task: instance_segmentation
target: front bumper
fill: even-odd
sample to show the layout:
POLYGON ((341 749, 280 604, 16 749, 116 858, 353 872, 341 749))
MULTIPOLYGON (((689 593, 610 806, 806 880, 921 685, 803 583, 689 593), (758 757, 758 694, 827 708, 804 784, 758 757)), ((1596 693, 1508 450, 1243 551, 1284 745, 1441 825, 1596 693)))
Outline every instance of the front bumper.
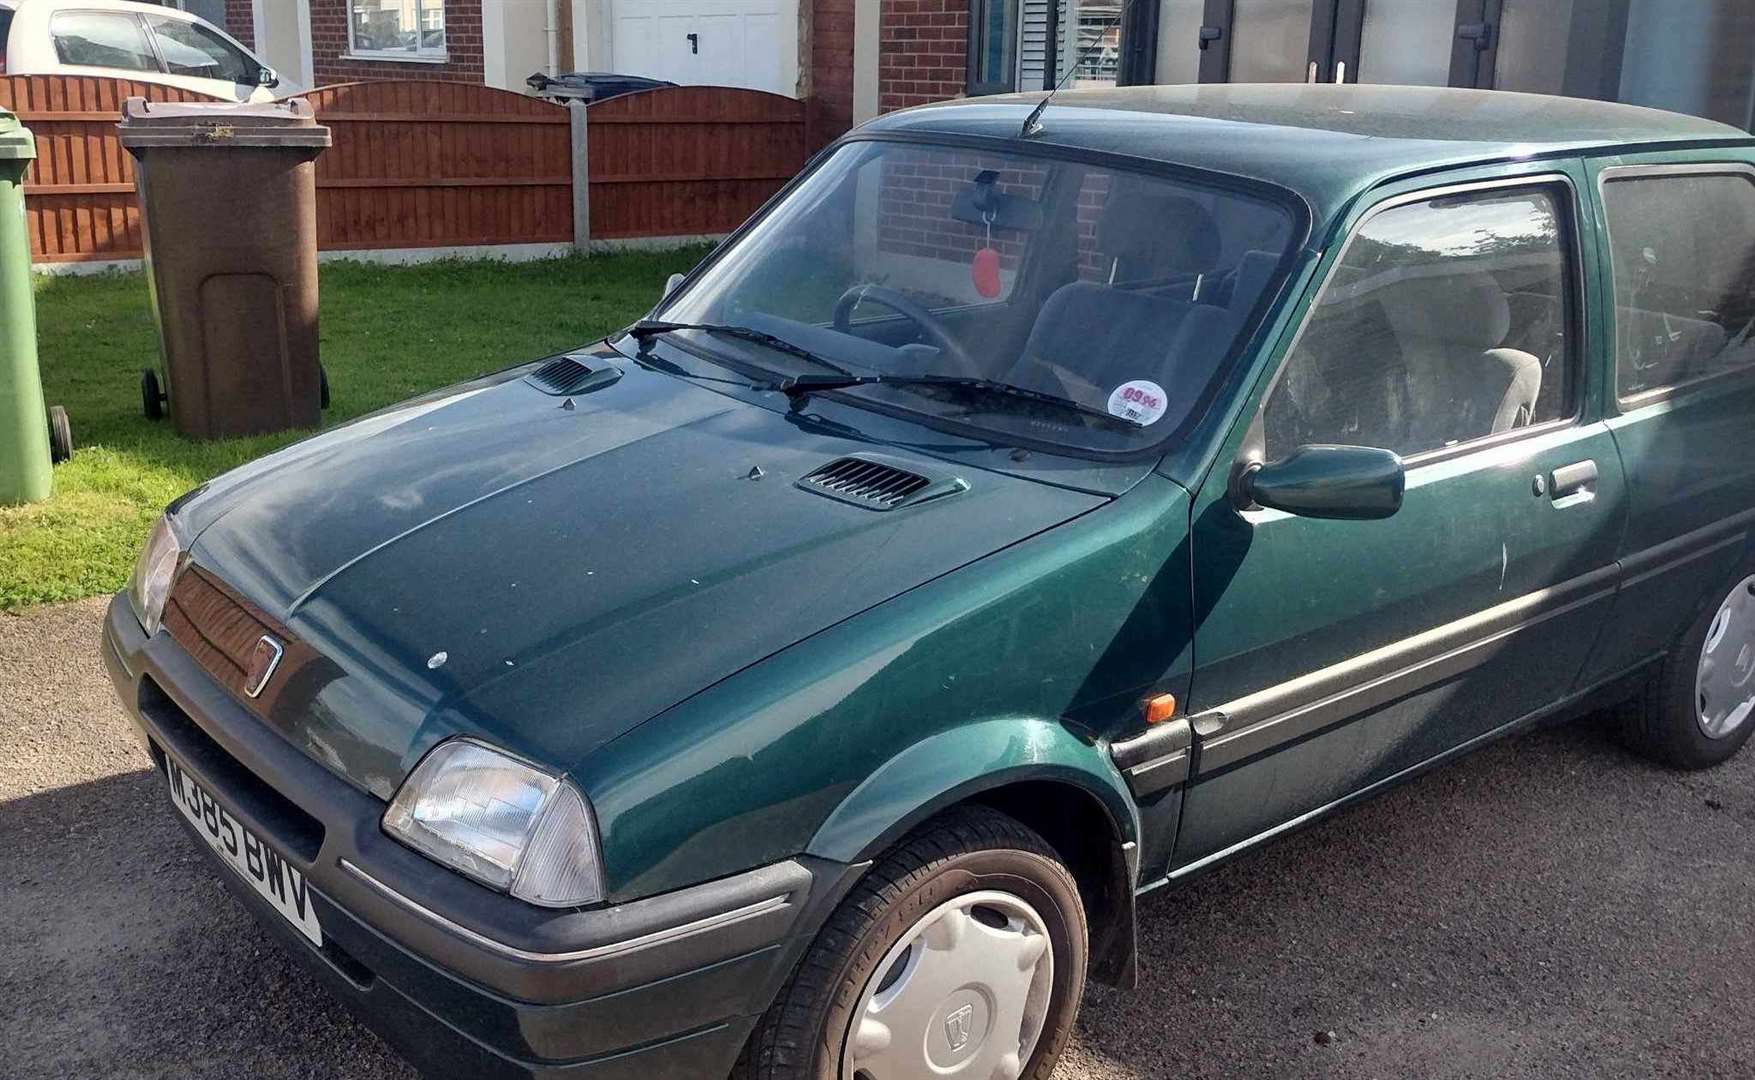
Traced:
POLYGON ((539 910, 483 888, 388 839, 378 827, 384 804, 319 765, 243 708, 165 633, 147 639, 123 596, 109 606, 102 652, 112 681, 161 772, 167 752, 306 877, 323 931, 324 946, 314 947, 199 839, 229 887, 276 937, 368 1025, 424 1070, 443 1075, 678 1078, 724 1076, 820 922, 856 876, 858 867, 802 858, 648 899, 585 912, 539 910))

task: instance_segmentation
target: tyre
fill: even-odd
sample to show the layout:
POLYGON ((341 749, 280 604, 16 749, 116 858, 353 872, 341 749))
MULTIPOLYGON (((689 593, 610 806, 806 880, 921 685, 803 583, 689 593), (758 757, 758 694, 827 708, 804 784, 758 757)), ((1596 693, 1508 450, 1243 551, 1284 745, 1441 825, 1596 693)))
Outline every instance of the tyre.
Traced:
POLYGON ((163 417, 165 399, 156 372, 150 368, 142 369, 140 382, 143 412, 148 420, 157 420, 163 417))
POLYGON ((325 367, 319 364, 319 378, 320 410, 330 409, 331 399, 330 387, 325 367))
POLYGON ((1015 820, 989 808, 969 807, 954 811, 916 830, 877 862, 828 919, 785 988, 750 1038, 736 1075, 745 1080, 910 1080, 915 1077, 1046 1078, 1068 1041, 1087 973, 1087 924, 1077 884, 1044 839, 1015 820))
POLYGON ((1746 564, 1725 584, 1714 589, 1705 608, 1664 661, 1659 675, 1624 713, 1623 730, 1628 742, 1639 752, 1680 769, 1700 769, 1720 764, 1736 754, 1755 729, 1755 564, 1746 564))
POLYGON ((69 417, 64 407, 58 405, 49 407, 48 411, 51 463, 56 464, 69 460, 73 454, 74 446, 69 417))

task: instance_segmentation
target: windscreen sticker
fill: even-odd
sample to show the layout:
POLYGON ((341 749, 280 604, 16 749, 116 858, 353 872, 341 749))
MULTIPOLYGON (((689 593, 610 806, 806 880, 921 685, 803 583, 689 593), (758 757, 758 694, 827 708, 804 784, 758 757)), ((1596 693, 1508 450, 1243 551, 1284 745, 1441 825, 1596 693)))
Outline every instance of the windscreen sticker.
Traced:
POLYGON ((1163 416, 1168 405, 1165 391, 1157 383, 1147 380, 1132 380, 1116 388, 1110 395, 1107 406, 1109 413, 1145 426, 1153 424, 1163 416))

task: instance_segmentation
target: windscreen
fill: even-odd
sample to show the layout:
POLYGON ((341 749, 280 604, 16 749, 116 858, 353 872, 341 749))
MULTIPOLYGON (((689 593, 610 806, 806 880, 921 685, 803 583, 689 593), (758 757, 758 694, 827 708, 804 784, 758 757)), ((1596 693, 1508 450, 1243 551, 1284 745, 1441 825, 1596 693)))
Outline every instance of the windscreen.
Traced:
MULTIPOLYGON (((1158 445, 1192 416, 1223 369, 1278 274, 1298 221, 1285 205, 1218 180, 1200 181, 1067 158, 908 142, 862 141, 840 147, 658 314, 665 321, 745 325, 803 347, 851 373, 898 377, 896 382, 841 389, 851 400, 981 429, 999 441, 1037 441, 1108 454, 1158 445), (999 384, 1024 393, 975 392, 954 380, 999 384)), ((790 371, 819 373, 806 359, 762 354, 761 347, 705 333, 688 338, 690 349, 732 351, 790 371)))

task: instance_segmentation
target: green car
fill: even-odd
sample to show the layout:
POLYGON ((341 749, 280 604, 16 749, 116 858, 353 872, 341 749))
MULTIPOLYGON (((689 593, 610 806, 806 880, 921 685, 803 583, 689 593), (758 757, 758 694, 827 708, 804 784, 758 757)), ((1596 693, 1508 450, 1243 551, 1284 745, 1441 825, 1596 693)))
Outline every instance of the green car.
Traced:
POLYGON ((436 392, 332 430, 217 479, 171 505, 108 616, 104 658, 185 823, 239 897, 325 985, 425 1070, 444 1075, 878 1080, 1047 1077, 1065 1046, 1087 978, 1126 985, 1135 977, 1135 898, 1528 725, 1611 705, 1632 746, 1680 769, 1726 761, 1755 728, 1755 139, 1717 123, 1611 104, 1451 89, 1239 85, 1098 90, 953 102, 889 115, 844 137, 635 324, 605 341, 436 392))

